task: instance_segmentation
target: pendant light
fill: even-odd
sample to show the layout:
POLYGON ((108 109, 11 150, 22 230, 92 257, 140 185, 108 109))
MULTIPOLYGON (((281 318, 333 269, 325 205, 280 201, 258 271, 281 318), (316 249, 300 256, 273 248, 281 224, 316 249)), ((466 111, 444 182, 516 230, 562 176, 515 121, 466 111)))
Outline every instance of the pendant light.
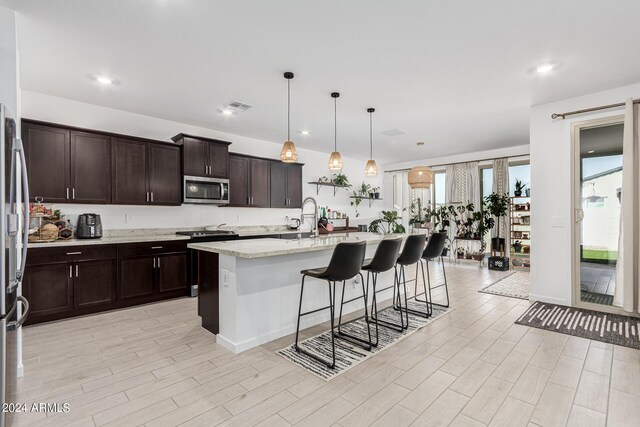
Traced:
POLYGON ((293 142, 290 138, 290 81, 294 78, 294 74, 291 72, 284 72, 284 78, 287 79, 287 92, 288 96, 287 103, 287 139, 284 143, 281 152, 280 157, 282 162, 287 163, 293 163, 298 160, 298 156, 296 148, 293 142))
POLYGON ((433 182, 433 174, 431 168, 424 166, 418 166, 410 169, 408 176, 408 182, 411 188, 429 188, 433 182))
POLYGON ((343 166, 343 162, 342 158, 340 154, 337 150, 337 98, 341 95, 337 92, 331 93, 331 97, 334 98, 334 150, 331 154, 328 164, 329 169, 333 171, 338 171, 342 170, 343 166))
POLYGON ((367 163, 365 167, 365 175, 370 177, 377 176, 378 169, 375 160, 373 159, 372 148, 373 145, 372 140, 372 114, 376 110, 373 108, 368 108, 367 111, 370 115, 370 158, 367 163))

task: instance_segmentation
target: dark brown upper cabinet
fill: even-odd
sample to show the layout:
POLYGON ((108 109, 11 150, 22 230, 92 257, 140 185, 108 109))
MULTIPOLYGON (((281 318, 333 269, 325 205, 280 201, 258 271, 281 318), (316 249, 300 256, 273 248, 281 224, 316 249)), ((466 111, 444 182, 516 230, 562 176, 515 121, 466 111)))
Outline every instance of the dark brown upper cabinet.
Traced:
POLYGON ((213 139, 188 135, 182 133, 173 137, 174 142, 179 143, 183 145, 183 165, 184 175, 192 176, 222 178, 229 178, 229 145, 232 143, 213 139))
POLYGON ((230 196, 230 206, 245 207, 270 207, 270 160, 230 154, 230 182, 229 186, 230 196))
POLYGON ((182 200, 180 147, 176 145, 147 142, 122 138, 112 138, 112 187, 113 195, 112 199, 114 204, 155 205, 180 205, 182 200))
POLYGON ((288 164, 276 161, 271 162, 271 175, 270 190, 271 200, 270 207, 275 208, 302 208, 302 164, 288 164))
POLYGON ((42 198, 44 202, 57 203, 94 203, 107 204, 111 202, 110 136, 97 133, 71 130, 60 127, 23 121, 22 132, 29 174, 30 199, 42 198))

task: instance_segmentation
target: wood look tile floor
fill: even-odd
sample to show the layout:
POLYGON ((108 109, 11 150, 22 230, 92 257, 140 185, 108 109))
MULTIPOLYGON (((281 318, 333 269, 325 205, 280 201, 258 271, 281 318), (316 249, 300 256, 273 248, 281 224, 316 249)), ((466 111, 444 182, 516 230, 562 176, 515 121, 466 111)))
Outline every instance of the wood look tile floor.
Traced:
MULTIPOLYGON (((293 337, 286 337, 236 356, 215 343, 215 337, 200 327, 195 299, 181 299, 76 319, 24 328, 25 373, 13 402, 67 402, 71 407, 68 413, 27 413, 10 417, 16 426, 209 426, 218 425, 259 426, 407 426, 539 426, 636 425, 640 416, 640 351, 513 324, 530 302, 476 292, 504 275, 472 265, 446 265, 453 310, 407 338, 327 383, 273 353, 293 341, 293 337)), ((327 329, 324 324, 304 331, 306 337, 327 329)), ((433 276, 437 282, 441 269, 433 268, 433 276)), ((441 288, 434 297, 442 298, 441 288)))

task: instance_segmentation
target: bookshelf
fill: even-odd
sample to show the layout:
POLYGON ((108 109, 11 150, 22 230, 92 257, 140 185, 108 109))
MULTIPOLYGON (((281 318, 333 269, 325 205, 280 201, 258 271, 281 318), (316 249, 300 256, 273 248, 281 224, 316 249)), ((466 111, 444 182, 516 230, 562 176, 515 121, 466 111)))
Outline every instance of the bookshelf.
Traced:
POLYGON ((510 197, 510 238, 511 242, 510 253, 512 268, 517 269, 530 269, 531 235, 531 210, 530 197, 521 196, 523 197, 510 197))

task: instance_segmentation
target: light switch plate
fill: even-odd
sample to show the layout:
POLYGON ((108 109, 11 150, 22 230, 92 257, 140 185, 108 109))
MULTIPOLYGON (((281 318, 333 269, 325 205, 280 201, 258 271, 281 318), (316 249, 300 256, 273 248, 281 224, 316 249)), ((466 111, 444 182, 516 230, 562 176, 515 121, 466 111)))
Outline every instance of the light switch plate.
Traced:
POLYGON ((229 271, 227 270, 223 270, 223 286, 228 287, 229 285, 229 271))

